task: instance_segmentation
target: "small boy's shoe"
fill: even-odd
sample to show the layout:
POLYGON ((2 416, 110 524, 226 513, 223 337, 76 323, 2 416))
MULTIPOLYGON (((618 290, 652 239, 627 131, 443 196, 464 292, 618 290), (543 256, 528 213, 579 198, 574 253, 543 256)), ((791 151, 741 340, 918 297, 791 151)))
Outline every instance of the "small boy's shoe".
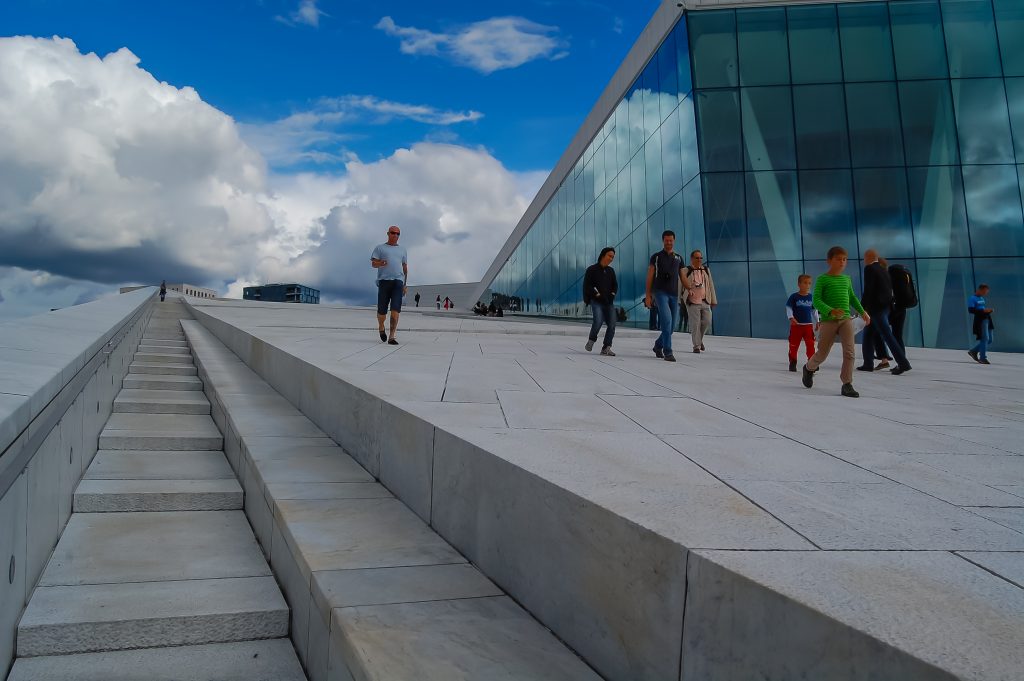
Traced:
POLYGON ((595 343, 595 341, 589 339, 585 346, 586 351, 590 352, 593 348, 595 343))
POLYGON ((789 371, 792 372, 796 372, 797 370, 797 361, 795 360, 790 360, 789 365, 789 371))
POLYGON ((978 360, 980 364, 988 365, 992 363, 986 358, 982 358, 978 360))
POLYGON ((973 350, 968 350, 967 353, 974 361, 979 362, 979 355, 977 351, 973 350))
POLYGON ((811 388, 813 385, 813 379, 814 373, 804 364, 802 371, 802 381, 803 385, 807 388, 811 388))
POLYGON ((871 372, 875 370, 875 366, 868 364, 857 365, 856 369, 860 371, 871 372))
POLYGON ((859 398, 859 394, 853 387, 852 383, 844 383, 841 390, 841 395, 845 397, 859 398))
POLYGON ((606 356, 611 356, 613 357, 617 355, 612 351, 610 346, 604 346, 601 351, 600 354, 606 356))
POLYGON ((653 349, 654 354, 659 358, 664 358, 665 356, 663 352, 662 348, 656 346, 653 349))
POLYGON ((672 362, 676 362, 674 355, 670 354, 665 354, 663 358, 664 358, 665 361, 672 362))

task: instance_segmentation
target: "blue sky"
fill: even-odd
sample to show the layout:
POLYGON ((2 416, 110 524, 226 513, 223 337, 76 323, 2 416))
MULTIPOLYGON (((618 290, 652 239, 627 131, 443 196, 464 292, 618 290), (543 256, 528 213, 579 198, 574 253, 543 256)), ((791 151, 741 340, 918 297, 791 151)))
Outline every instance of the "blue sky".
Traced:
POLYGON ((0 4, 0 183, 0 318, 20 316, 105 296, 122 284, 183 280, 238 297, 244 284, 293 279, 321 289, 325 301, 364 303, 372 296, 364 257, 391 223, 402 223, 414 282, 472 281, 482 275, 657 6, 659 0, 496 0, 492 2, 354 2, 350 0, 91 0, 14 0, 0 4))

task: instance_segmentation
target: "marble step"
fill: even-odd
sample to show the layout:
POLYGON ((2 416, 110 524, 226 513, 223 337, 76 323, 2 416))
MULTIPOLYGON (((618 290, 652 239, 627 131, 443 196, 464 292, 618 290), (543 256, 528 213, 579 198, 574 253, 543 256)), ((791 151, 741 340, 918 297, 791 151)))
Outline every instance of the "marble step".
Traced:
POLYGON ((201 391, 189 390, 174 391, 170 390, 156 390, 122 389, 113 402, 113 413, 152 413, 175 414, 210 414, 210 403, 201 391))
POLYGON ((189 347, 187 341, 183 339, 152 339, 143 337, 140 342, 141 345, 166 347, 187 348, 189 347))
POLYGON ((138 363, 149 364, 193 365, 193 360, 190 353, 145 352, 140 350, 135 353, 133 360, 138 363))
POLYGON ((156 480, 152 479, 132 480, 128 479, 102 480, 87 479, 81 481, 75 492, 73 511, 79 513, 201 511, 239 510, 243 508, 243 491, 236 480, 156 480))
POLYGON ((193 451, 222 450, 224 439, 209 415, 114 413, 110 417, 99 437, 99 449, 120 450, 176 450, 193 451))
POLYGON ((184 451, 164 452, 149 450, 99 450, 84 475, 84 479, 91 480, 221 480, 226 479, 235 480, 235 475, 223 453, 218 451, 184 451))
POLYGON ((289 638, 191 646, 151 648, 136 650, 27 658, 18 659, 7 681, 125 681, 141 679, 148 681, 306 681, 289 638))
POLYGON ((168 346, 144 344, 140 344, 137 350, 138 353, 155 353, 166 354, 187 355, 191 356, 191 352, 187 345, 175 346, 168 346))
POLYGON ((203 391, 203 382, 196 376, 179 376, 144 374, 129 374, 122 380, 122 389, 162 390, 175 391, 203 391))
POLYGON ((157 364, 136 362, 132 362, 129 366, 129 374, 167 375, 188 376, 195 376, 198 372, 196 367, 191 364, 187 365, 169 364, 157 364))

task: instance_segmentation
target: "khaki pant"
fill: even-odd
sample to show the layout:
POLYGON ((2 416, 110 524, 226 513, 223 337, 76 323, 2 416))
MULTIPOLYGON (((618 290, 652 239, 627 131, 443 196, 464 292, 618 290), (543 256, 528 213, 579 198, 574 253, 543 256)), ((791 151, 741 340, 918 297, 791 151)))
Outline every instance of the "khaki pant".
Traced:
POLYGON ((807 362, 807 368, 812 371, 816 371, 827 358, 838 334, 842 345, 843 359, 840 373, 841 379, 844 384, 852 383, 853 373, 856 357, 855 334, 853 320, 848 318, 837 321, 821 321, 819 329, 819 345, 817 351, 807 362))
POLYGON ((688 318, 688 324, 694 349, 699 349, 703 342, 703 338, 710 328, 712 319, 712 310, 709 304, 705 303, 697 304, 691 304, 687 302, 686 307, 688 318))

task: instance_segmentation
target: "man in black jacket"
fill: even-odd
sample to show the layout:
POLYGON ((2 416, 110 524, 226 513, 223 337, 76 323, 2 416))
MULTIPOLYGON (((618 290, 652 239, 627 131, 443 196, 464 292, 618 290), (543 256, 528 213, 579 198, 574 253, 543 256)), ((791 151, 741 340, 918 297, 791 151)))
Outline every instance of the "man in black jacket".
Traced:
POLYGON ((888 270, 880 263, 878 253, 872 248, 864 253, 864 268, 863 291, 861 302, 871 319, 871 324, 865 328, 862 341, 864 362, 858 369, 864 371, 874 371, 875 339, 876 333, 880 336, 897 362, 897 366, 890 370, 892 374, 898 375, 908 371, 912 368, 907 359, 903 349, 894 337, 889 321, 889 317, 893 298, 892 284, 888 270))
POLYGON ((593 322, 588 341, 585 347, 588 352, 592 350, 603 322, 607 326, 600 355, 615 356, 611 349, 616 323, 616 314, 614 306, 614 299, 617 292, 617 282, 614 270, 610 265, 615 256, 615 248, 606 247, 601 250, 598 262, 587 268, 583 280, 583 302, 591 307, 593 315, 593 322))

